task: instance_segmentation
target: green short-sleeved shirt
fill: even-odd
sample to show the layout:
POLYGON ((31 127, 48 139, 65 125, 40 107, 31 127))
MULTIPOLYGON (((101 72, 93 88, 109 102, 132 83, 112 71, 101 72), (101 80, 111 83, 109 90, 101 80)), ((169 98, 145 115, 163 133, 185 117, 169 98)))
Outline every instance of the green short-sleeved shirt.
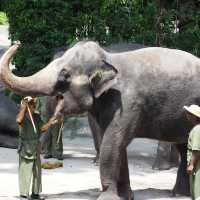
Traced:
POLYGON ((18 151, 20 155, 21 156, 27 159, 34 159, 36 158, 39 145, 40 130, 42 125, 42 121, 39 114, 35 113, 33 115, 33 119, 36 127, 37 133, 34 132, 33 126, 30 119, 26 116, 25 116, 23 121, 19 128, 19 142, 18 151))
POLYGON ((187 153, 187 163, 189 164, 191 162, 192 156, 192 151, 200 151, 200 124, 198 125, 197 125, 190 131, 188 140, 187 153))
POLYGON ((48 120, 46 112, 46 97, 38 97, 37 100, 36 106, 36 110, 40 113, 40 118, 41 116, 42 121, 46 123, 48 120))

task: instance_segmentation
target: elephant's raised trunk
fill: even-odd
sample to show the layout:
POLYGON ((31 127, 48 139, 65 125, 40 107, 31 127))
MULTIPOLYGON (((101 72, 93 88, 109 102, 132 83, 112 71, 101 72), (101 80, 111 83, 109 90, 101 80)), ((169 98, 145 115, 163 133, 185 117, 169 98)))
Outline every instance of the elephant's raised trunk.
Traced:
POLYGON ((27 77, 18 77, 13 74, 10 69, 9 66, 10 61, 13 56, 16 52, 19 46, 20 45, 16 44, 12 46, 5 52, 0 61, 0 76, 2 80, 8 88, 17 93, 21 95, 31 95, 35 96, 46 95, 52 95, 54 91, 54 87, 56 83, 57 79, 56 73, 58 74, 60 70, 59 69, 56 64, 57 62, 56 60, 49 65, 45 68, 37 73, 31 76, 27 77))

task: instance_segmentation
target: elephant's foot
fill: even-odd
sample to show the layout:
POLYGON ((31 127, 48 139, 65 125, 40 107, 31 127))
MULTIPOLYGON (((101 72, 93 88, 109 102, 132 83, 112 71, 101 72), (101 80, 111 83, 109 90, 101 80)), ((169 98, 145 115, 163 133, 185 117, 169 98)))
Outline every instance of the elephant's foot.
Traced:
POLYGON ((99 166, 99 155, 98 153, 94 159, 93 158, 93 163, 97 166, 99 166))
POLYGON ((183 180, 177 180, 175 185, 172 191, 172 196, 182 195, 183 196, 190 196, 189 181, 187 178, 187 177, 183 178, 180 178, 183 180))
POLYGON ((121 185, 123 184, 119 185, 118 186, 118 192, 121 199, 122 200, 134 200, 134 198, 133 193, 129 184, 121 185))
POLYGON ((178 188, 174 188, 172 191, 172 197, 181 196, 190 196, 190 191, 188 189, 178 188))
POLYGON ((152 169, 157 170, 167 170, 171 168, 171 166, 169 162, 165 160, 156 160, 152 167, 152 169))
POLYGON ((111 190, 107 190, 107 191, 102 192, 100 196, 99 196, 97 200, 123 200, 117 195, 119 194, 115 194, 117 193, 111 190))

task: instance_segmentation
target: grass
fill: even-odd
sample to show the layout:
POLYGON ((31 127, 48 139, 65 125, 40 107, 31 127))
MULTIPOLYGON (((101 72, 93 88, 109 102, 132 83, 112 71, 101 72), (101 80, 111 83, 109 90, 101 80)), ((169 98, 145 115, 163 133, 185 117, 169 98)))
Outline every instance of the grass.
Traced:
POLYGON ((0 12, 0 25, 7 25, 8 24, 8 20, 5 13, 4 12, 0 12))

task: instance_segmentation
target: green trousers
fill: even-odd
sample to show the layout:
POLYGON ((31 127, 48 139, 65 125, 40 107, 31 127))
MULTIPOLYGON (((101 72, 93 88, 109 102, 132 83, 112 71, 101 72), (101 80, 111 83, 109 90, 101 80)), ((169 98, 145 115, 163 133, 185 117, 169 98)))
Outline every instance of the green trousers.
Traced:
POLYGON ((27 159, 19 155, 19 185, 20 195, 30 196, 29 195, 29 193, 31 184, 32 182, 32 193, 37 194, 39 194, 40 193, 42 189, 41 180, 41 165, 40 154, 39 156, 38 154, 36 159, 27 159))
POLYGON ((195 173, 190 175, 190 190, 192 198, 192 200, 200 200, 200 161, 199 161, 197 166, 195 170, 195 173))
POLYGON ((53 155, 51 156, 55 157, 63 156, 63 146, 62 135, 62 131, 60 137, 59 138, 59 134, 61 125, 60 123, 58 124, 56 124, 51 127, 49 131, 51 132, 50 135, 50 137, 46 143, 44 147, 44 151, 46 155, 53 155))

